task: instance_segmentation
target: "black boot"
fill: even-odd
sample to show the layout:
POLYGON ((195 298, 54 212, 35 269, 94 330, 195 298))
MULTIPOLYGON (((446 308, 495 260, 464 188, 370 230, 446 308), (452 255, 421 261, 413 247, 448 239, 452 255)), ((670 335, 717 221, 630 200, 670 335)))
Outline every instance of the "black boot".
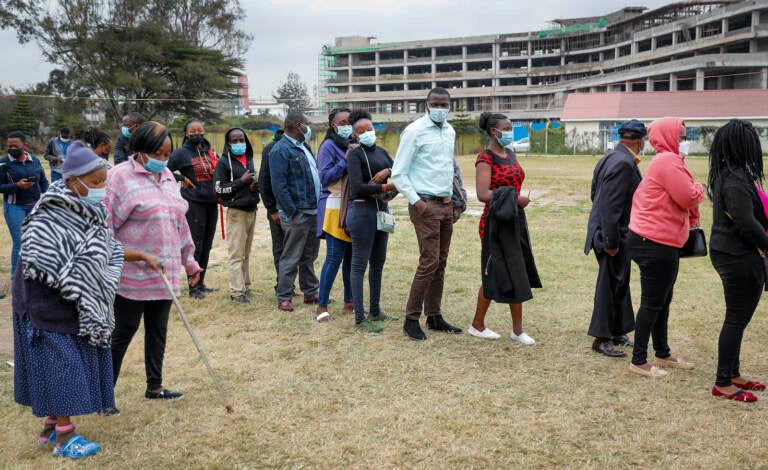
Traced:
POLYGON ((406 318, 404 324, 403 329, 403 333, 410 339, 416 341, 422 341, 427 339, 427 337, 424 333, 420 327, 418 320, 414 320, 406 318))
POLYGON ((194 286, 196 287, 190 287, 189 293, 189 297, 195 299, 204 299, 205 297, 205 292, 198 286, 194 286))
POLYGON ((426 323, 429 330, 447 332, 457 334, 461 333, 462 329, 453 326, 448 323, 443 319, 442 315, 432 315, 427 317, 426 323))

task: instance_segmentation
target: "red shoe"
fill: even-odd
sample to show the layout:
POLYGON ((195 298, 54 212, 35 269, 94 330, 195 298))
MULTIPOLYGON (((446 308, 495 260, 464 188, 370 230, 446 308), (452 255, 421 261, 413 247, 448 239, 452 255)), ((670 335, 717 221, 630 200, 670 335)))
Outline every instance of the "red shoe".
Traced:
POLYGON ((766 390, 766 385, 761 383, 757 381, 748 381, 748 382, 741 384, 734 382, 732 382, 733 385, 744 390, 761 391, 766 390))
POLYGON ((713 387, 711 393, 715 397, 723 398, 736 401, 751 403, 757 401, 757 397, 749 391, 741 390, 733 394, 729 394, 721 392, 715 387, 713 387))

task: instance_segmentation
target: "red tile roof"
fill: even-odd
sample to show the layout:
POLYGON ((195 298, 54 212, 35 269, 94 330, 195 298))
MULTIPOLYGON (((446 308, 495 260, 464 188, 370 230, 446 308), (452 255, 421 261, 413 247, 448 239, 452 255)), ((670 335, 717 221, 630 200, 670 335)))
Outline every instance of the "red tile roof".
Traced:
POLYGON ((685 91, 671 92, 618 92, 596 93, 572 93, 568 95, 561 117, 562 121, 625 120, 633 118, 648 120, 668 116, 675 116, 691 120, 743 118, 768 118, 768 90, 758 89, 685 91))

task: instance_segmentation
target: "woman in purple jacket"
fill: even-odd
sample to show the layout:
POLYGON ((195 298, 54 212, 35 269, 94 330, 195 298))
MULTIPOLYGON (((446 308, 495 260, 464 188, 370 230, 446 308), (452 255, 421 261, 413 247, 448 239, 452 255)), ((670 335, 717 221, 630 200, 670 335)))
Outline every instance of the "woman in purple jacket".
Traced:
POLYGON ((353 130, 349 120, 350 110, 346 108, 334 108, 329 115, 329 128, 325 138, 318 151, 318 172, 323 189, 318 203, 317 224, 317 236, 326 240, 326 258, 321 271, 318 302, 315 318, 318 322, 328 321, 330 317, 327 307, 330 299, 330 292, 340 267, 342 267, 342 277, 344 288, 344 312, 352 313, 352 299, 350 288, 351 238, 339 225, 339 211, 341 203, 341 192, 344 181, 343 177, 347 174, 346 152, 358 145, 349 140, 353 130))

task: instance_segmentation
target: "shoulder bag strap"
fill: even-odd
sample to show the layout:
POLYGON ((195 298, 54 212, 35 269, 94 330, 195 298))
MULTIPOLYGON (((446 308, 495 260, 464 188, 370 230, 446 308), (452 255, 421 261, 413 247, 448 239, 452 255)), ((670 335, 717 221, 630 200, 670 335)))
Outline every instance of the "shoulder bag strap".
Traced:
MULTIPOLYGON (((369 184, 373 177, 367 154, 363 148, 362 146, 359 147, 363 153, 369 173, 369 184)), ((372 198, 376 201, 377 209, 378 210, 380 211, 379 203, 378 199, 374 198, 372 198)))

